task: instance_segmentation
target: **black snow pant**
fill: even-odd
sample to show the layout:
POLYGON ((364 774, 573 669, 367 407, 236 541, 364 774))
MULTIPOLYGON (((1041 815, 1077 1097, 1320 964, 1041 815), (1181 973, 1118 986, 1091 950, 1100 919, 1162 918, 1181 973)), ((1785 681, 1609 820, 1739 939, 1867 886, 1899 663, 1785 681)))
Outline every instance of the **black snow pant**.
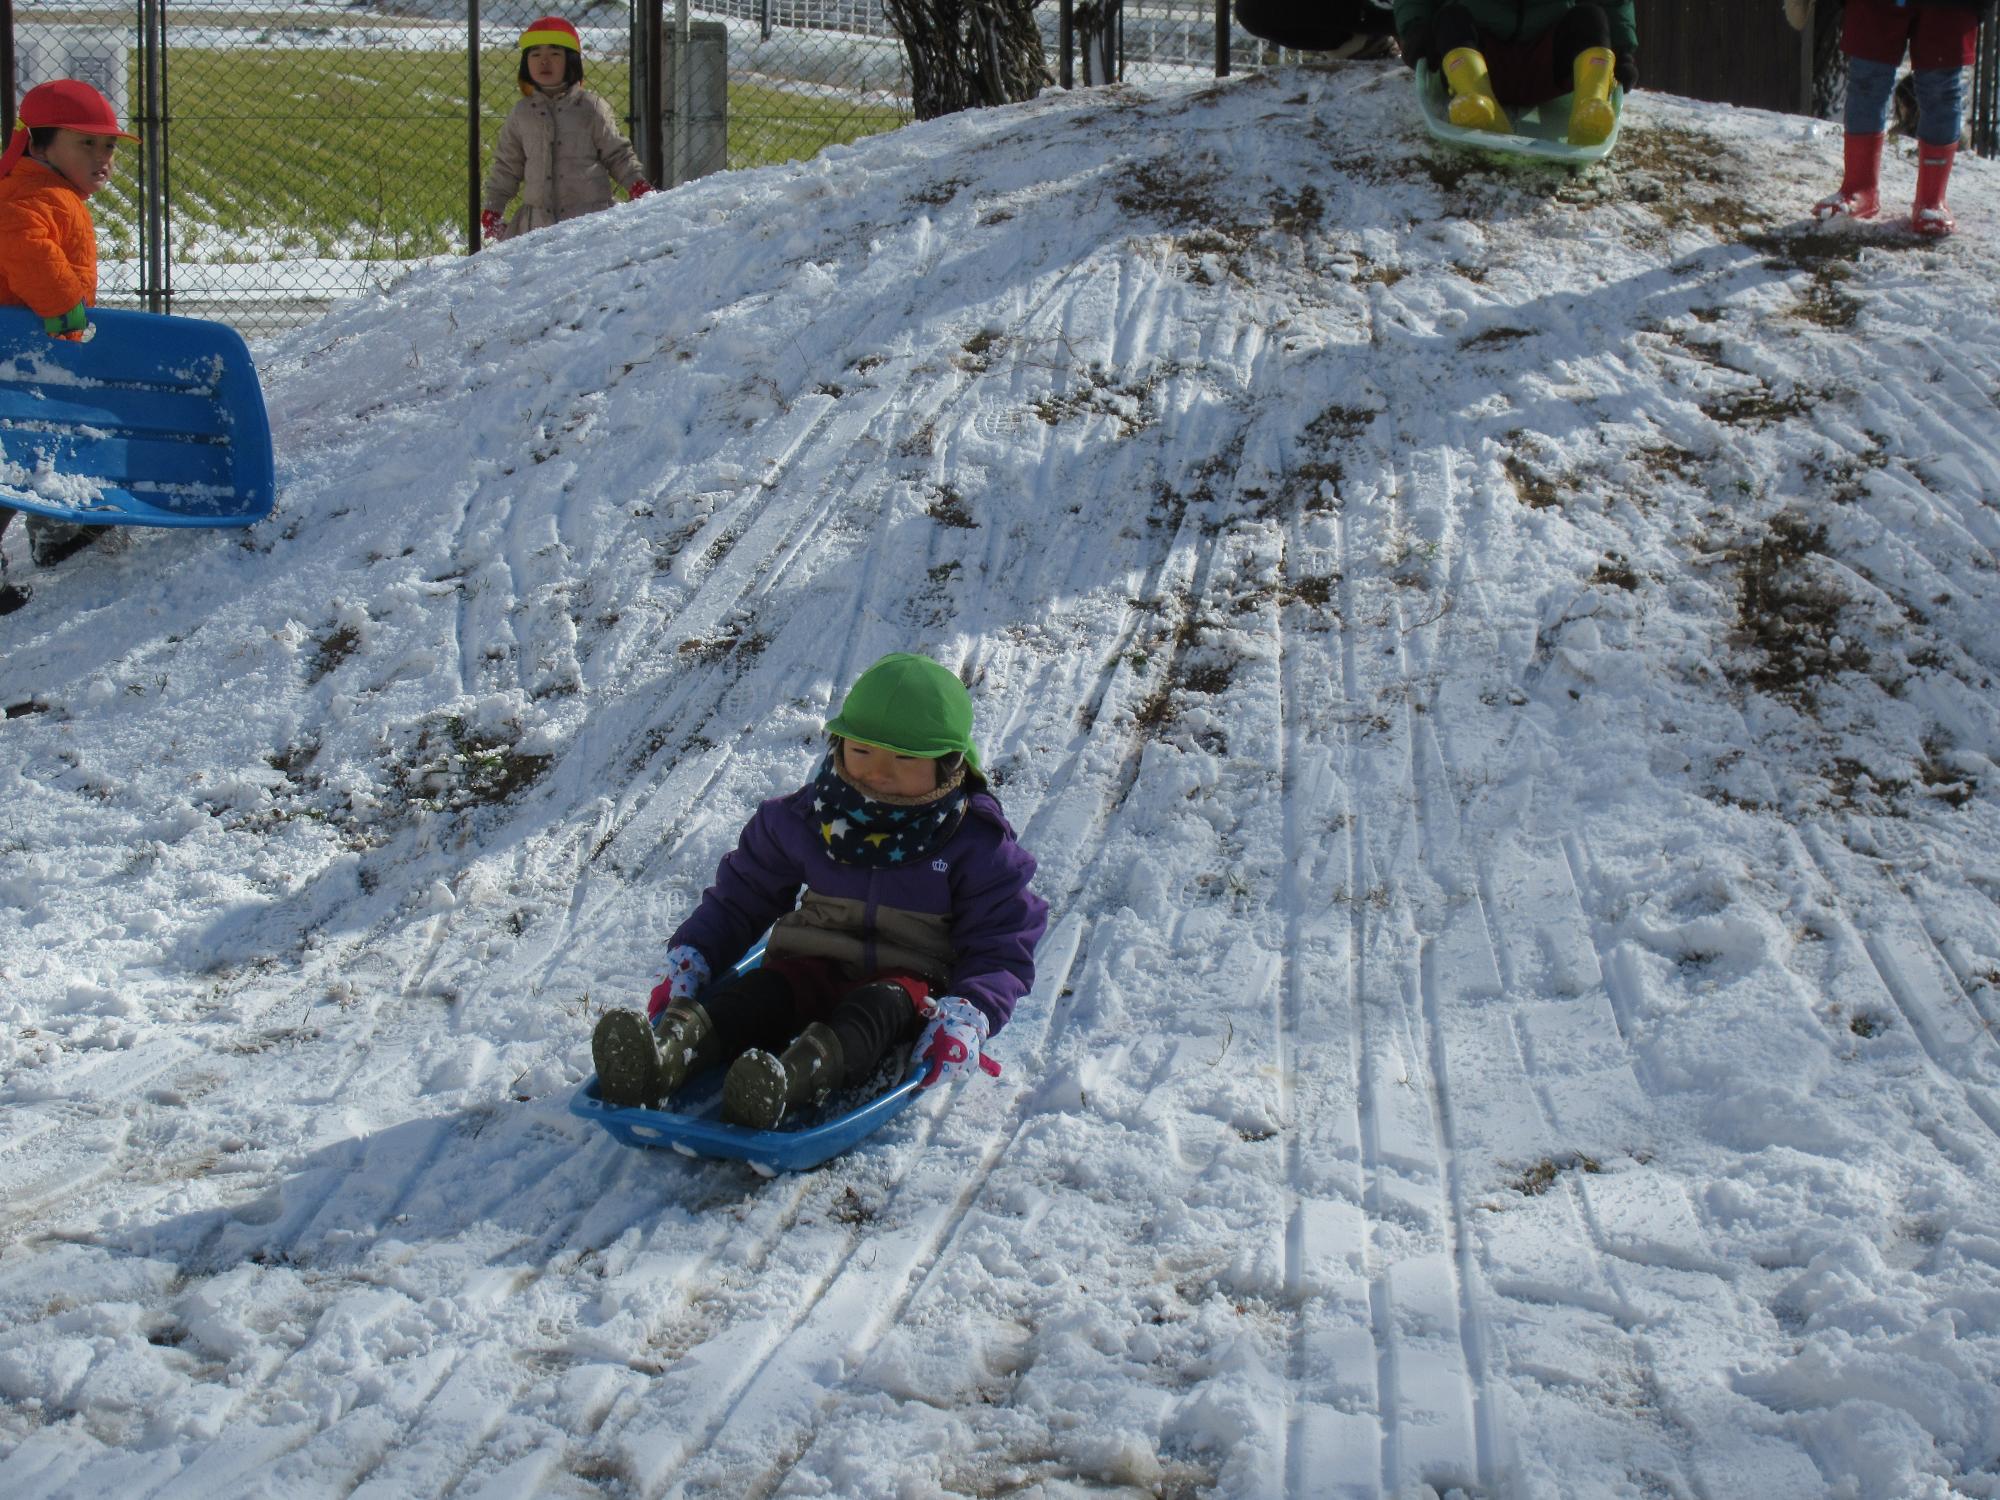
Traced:
MULTIPOLYGON (((812 1017, 802 1009, 804 987, 779 967, 764 965, 723 983, 705 996, 702 1002, 714 1025, 719 1044, 718 1057, 725 1064, 752 1047, 781 1054, 812 1017)), ((866 1082, 891 1048, 915 1034, 917 1014, 908 990, 888 980, 864 981, 840 993, 823 1020, 841 1041, 843 1064, 842 1086, 853 1087, 866 1082)))
POLYGON ((1393 13, 1362 0, 1238 0, 1234 12, 1236 21, 1251 34, 1280 47, 1319 51, 1337 50, 1360 36, 1393 36, 1393 13))

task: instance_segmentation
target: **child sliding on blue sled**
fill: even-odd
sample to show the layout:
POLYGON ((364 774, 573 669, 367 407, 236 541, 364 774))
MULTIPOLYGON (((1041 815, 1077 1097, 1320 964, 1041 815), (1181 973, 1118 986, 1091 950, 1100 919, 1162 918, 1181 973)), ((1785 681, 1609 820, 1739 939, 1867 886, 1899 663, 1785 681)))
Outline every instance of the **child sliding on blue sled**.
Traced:
POLYGON ((922 1027, 913 1056, 928 1069, 927 1085, 968 1073, 975 1065, 999 1071, 981 1052, 1034 982, 1033 953, 1046 925, 1047 905, 1029 889, 1036 861, 1018 842, 984 779, 973 740, 971 699, 955 675, 926 657, 898 653, 880 659, 857 680, 827 728, 830 748, 811 783, 759 806, 696 908, 669 940, 666 977, 652 993, 647 1013, 615 1011, 598 1022, 592 1047, 601 1098, 608 1104, 652 1106, 701 1071, 727 1063, 722 1117, 731 1123, 766 1131, 840 1086, 865 1083, 888 1052, 922 1027), (711 974, 724 973, 769 929, 763 964, 709 988, 711 974))
POLYGON ((1570 92, 1573 96, 1566 140, 1573 146, 1595 146, 1609 139, 1618 119, 1610 97, 1614 81, 1629 91, 1637 86, 1637 43, 1634 0, 1577 3, 1573 0, 1395 0, 1395 20, 1401 51, 1413 68, 1420 58, 1441 72, 1451 95, 1450 121, 1462 129, 1510 133, 1506 106, 1531 107, 1570 92))

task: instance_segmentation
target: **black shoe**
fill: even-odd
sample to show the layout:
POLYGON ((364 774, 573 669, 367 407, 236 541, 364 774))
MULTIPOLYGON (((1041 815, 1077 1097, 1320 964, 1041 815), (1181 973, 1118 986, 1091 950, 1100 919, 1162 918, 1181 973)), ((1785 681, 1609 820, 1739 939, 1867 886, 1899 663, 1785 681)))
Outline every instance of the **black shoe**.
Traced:
POLYGON ((8 615, 20 609, 28 603, 31 595, 27 588, 11 584, 0 585, 0 616, 8 615))
POLYGON ((843 1071, 844 1050, 838 1036, 825 1024, 814 1022, 778 1057, 756 1048, 745 1052, 731 1066, 725 1078, 722 1117, 726 1122, 762 1130, 774 1129, 788 1113, 823 1100, 843 1071))
POLYGON ((592 1041, 592 1057, 598 1077, 600 1099, 610 1105, 652 1107, 665 1093, 659 1048, 652 1029, 641 1012, 621 1010, 606 1014, 596 1026, 592 1041))
POLYGON ((57 520, 31 513, 26 524, 31 557, 38 568, 54 567, 94 543, 107 528, 102 526, 82 525, 57 520))

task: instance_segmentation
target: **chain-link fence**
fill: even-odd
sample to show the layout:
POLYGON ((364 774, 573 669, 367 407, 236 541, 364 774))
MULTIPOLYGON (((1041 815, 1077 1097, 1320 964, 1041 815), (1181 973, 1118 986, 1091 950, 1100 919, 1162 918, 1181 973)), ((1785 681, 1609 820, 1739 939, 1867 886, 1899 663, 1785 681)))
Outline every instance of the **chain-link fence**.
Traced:
MULTIPOLYGON (((220 317, 253 334, 282 328, 391 281, 409 267, 477 249, 479 192, 499 129, 520 97, 518 35, 548 0, 174 0, 29 0, 0 0, 0 79, 18 94, 46 79, 70 75, 94 82, 146 139, 122 152, 115 182, 92 202, 101 241, 101 300, 220 317)), ((582 8, 557 6, 581 31, 586 85, 606 98, 660 186, 718 170, 784 161, 898 126, 911 118, 907 59, 877 0, 599 0, 582 8)), ((1073 83, 1161 83, 1256 69, 1287 58, 1218 16, 1216 0, 1046 0, 1035 9, 1053 76, 1073 83)), ((1976 146, 2000 151, 2000 26, 1984 30, 1969 110, 1976 146)))
MULTIPOLYGON (((275 331, 389 282, 412 266, 476 249, 478 197, 501 126, 520 96, 518 39, 524 25, 552 7, 529 0, 483 7, 437 0, 358 5, 317 0, 179 0, 169 11, 163 0, 16 0, 0 9, 13 89, 6 115, 24 91, 53 77, 82 77, 98 86, 145 140, 121 151, 117 176, 91 203, 100 241, 100 301, 224 318, 250 333, 275 331)), ((680 13, 636 0, 563 11, 579 26, 587 87, 604 96, 661 186, 716 170, 790 160, 902 124, 911 117, 900 45, 870 6, 855 0, 721 0, 680 13)))

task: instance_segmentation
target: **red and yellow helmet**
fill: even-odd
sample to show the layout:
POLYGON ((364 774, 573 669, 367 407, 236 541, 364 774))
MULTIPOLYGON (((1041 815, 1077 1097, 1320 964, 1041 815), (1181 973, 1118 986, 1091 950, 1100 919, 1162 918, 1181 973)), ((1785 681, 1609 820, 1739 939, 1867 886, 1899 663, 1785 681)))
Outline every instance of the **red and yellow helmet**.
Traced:
POLYGON ((568 55, 565 60, 565 86, 579 84, 583 76, 580 39, 577 28, 571 23, 557 16, 544 16, 530 23, 522 33, 519 44, 521 61, 517 77, 523 95, 531 95, 536 90, 528 71, 528 54, 531 49, 545 46, 563 49, 568 55))
POLYGON ((537 46, 556 46, 581 54, 580 35, 572 23, 555 16, 545 16, 530 23, 522 34, 519 45, 521 51, 537 46))

